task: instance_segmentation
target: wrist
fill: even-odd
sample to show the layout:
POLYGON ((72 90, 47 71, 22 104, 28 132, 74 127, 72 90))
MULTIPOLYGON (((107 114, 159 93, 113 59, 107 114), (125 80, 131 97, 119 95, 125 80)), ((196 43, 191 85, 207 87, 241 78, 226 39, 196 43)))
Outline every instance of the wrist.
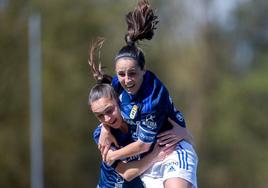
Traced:
POLYGON ((113 161, 117 160, 116 155, 116 151, 111 151, 109 155, 110 160, 113 161))

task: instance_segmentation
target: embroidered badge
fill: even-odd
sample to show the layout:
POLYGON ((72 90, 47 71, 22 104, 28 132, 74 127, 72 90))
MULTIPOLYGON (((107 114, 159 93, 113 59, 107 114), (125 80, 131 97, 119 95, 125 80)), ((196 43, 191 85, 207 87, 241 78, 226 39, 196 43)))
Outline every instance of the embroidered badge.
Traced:
POLYGON ((130 118, 133 119, 135 118, 138 108, 138 106, 136 105, 134 105, 131 110, 130 114, 130 118))

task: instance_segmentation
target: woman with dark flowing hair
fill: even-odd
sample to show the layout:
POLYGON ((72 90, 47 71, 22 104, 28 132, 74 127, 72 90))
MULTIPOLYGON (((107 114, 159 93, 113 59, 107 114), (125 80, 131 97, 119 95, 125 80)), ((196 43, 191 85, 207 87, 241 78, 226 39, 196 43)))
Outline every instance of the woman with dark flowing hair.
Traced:
POLYGON ((174 145, 176 149, 162 161, 154 163, 152 167, 143 173, 142 179, 146 187, 152 187, 159 186, 159 180, 163 188, 180 188, 197 187, 196 172, 197 170, 198 158, 190 140, 186 138, 188 133, 182 113, 176 109, 166 88, 158 78, 151 72, 145 69, 145 59, 144 54, 141 49, 136 44, 143 39, 152 40, 158 21, 158 17, 154 13, 147 0, 141 0, 136 8, 125 16, 128 26, 128 31, 125 37, 126 45, 122 47, 114 59, 114 63, 116 75, 112 80, 112 84, 119 96, 119 104, 122 116, 124 120, 129 126, 132 136, 133 142, 122 148, 114 151, 109 150, 110 145, 114 140, 110 134, 110 129, 106 126, 102 127, 99 145, 103 159, 107 164, 111 164, 117 160, 125 157, 142 156, 151 151, 152 147, 156 142, 158 135, 165 136, 160 139, 160 144, 174 145), (166 133, 173 134, 171 128, 168 118, 174 120, 179 126, 175 127, 181 130, 182 139, 179 143, 175 142, 166 143, 166 139, 171 137, 166 133), (153 180, 158 179, 157 185, 153 180))
MULTIPOLYGON (((116 140, 116 145, 112 146, 111 151, 113 151, 133 142, 130 130, 128 126, 124 121, 120 113, 120 109, 118 103, 118 96, 111 84, 111 77, 103 73, 101 67, 97 68, 94 63, 94 53, 97 48, 102 45, 103 40, 97 40, 93 45, 89 53, 89 64, 92 69, 93 75, 97 82, 90 91, 88 103, 91 110, 96 116, 100 120, 101 124, 95 129, 93 136, 97 145, 98 143, 102 126, 106 126, 110 128, 110 132, 116 140)), ((117 187, 128 188, 143 188, 144 186, 139 176, 156 162, 163 160, 164 158, 174 150, 174 146, 167 146, 161 147, 156 144, 153 150, 141 159, 133 157, 127 157, 123 160, 117 160, 111 166, 101 161, 99 182, 98 183, 97 188, 113 188, 117 187)), ((178 126, 173 122, 174 126, 178 126)))

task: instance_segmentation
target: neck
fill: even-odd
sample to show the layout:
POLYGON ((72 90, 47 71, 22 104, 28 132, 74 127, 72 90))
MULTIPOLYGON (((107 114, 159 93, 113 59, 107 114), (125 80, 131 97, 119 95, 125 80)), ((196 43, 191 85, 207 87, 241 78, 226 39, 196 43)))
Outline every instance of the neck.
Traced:
POLYGON ((128 126, 123 120, 122 124, 123 125, 119 128, 122 133, 127 133, 128 131, 128 126))

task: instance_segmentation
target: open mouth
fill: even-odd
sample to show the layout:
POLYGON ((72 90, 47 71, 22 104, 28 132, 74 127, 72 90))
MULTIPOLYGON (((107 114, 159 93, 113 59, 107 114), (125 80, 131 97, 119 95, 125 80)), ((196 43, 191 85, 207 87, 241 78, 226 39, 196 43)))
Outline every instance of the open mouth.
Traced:
POLYGON ((113 122, 109 123, 110 125, 114 125, 115 124, 117 120, 115 118, 113 122))
POLYGON ((130 85, 126 85, 127 90, 128 89, 130 89, 134 88, 135 84, 128 84, 130 85))
POLYGON ((111 124, 110 122, 110 126, 116 129, 120 127, 120 125, 117 121, 117 119, 115 119, 111 124))

